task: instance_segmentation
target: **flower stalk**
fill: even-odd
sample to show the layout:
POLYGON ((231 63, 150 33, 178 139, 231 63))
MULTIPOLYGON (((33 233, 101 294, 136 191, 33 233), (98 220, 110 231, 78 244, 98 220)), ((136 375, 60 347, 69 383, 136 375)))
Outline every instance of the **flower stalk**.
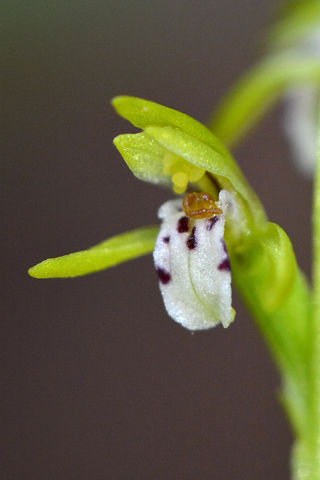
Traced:
POLYGON ((307 394, 308 420, 304 434, 297 438, 293 454, 293 470, 295 474, 294 479, 306 478, 312 480, 320 478, 320 128, 318 128, 319 133, 318 138, 317 159, 315 172, 314 187, 313 212, 312 220, 313 226, 313 269, 312 273, 313 283, 312 312, 311 320, 308 326, 308 368, 307 375, 308 383, 306 392, 307 394))

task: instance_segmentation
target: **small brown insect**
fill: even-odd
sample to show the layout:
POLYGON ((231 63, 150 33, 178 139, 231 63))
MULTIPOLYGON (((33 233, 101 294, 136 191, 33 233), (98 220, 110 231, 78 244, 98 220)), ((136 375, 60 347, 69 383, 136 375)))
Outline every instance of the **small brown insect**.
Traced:
POLYGON ((182 206, 186 216, 191 218, 198 219, 202 219, 211 218, 217 215, 222 214, 222 210, 216 206, 216 203, 211 195, 207 193, 201 192, 193 192, 186 195, 183 201, 182 206))

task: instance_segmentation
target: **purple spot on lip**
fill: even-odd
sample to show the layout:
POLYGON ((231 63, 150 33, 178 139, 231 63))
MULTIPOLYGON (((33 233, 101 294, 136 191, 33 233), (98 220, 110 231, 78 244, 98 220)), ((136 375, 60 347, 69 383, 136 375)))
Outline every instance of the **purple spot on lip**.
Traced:
POLYGON ((158 275, 159 281, 163 284, 165 285, 169 283, 171 279, 171 277, 170 273, 166 271, 166 270, 160 267, 156 267, 156 271, 158 275))
POLYGON ((170 240, 170 236, 166 236, 168 237, 163 237, 162 241, 167 244, 168 244, 170 240))
POLYGON ((177 225, 177 229, 178 233, 185 233, 189 231, 189 221, 188 217, 184 216, 180 218, 177 225))
POLYGON ((191 250, 191 249, 195 249, 197 246, 197 241, 195 235, 196 230, 196 226, 194 226, 191 234, 188 238, 186 243, 188 248, 191 250))
POLYGON ((214 225, 218 220, 220 218, 217 216, 215 216, 213 217, 208 220, 207 229, 208 231, 212 230, 212 229, 214 225))
POLYGON ((220 238, 222 239, 220 240, 223 247, 224 252, 228 255, 228 253, 226 245, 224 238, 220 238))
POLYGON ((229 271, 230 273, 231 269, 230 262, 228 257, 226 258, 222 261, 218 267, 218 270, 223 271, 229 271))

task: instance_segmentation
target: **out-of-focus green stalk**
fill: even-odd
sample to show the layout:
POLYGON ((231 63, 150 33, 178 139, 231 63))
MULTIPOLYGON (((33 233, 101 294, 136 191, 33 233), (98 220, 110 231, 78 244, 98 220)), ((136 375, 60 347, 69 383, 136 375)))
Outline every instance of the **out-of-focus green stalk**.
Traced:
POLYGON ((298 438, 295 447, 293 457, 293 464, 294 480, 299 479, 316 480, 320 479, 320 131, 319 129, 318 142, 317 159, 314 186, 313 225, 313 290, 312 315, 308 330, 309 359, 307 377, 308 382, 306 394, 307 396, 308 420, 307 429, 304 436, 298 438))
POLYGON ((320 85, 320 60, 313 56, 299 57, 282 53, 270 56, 262 60, 237 81, 213 113, 209 123, 209 127, 219 139, 229 147, 235 147, 246 134, 256 126, 263 116, 274 104, 289 87, 304 85, 320 85))

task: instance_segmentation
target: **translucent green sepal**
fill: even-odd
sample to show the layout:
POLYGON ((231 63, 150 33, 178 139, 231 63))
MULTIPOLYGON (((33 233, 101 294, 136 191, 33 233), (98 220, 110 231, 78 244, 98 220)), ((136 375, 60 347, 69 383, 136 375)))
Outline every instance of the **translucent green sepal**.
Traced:
POLYGON ((54 278, 73 277, 80 276, 106 269, 126 261, 151 253, 154 247, 156 238, 160 228, 156 226, 149 226, 136 229, 113 237, 97 245, 85 250, 54 258, 49 258, 29 269, 29 275, 36 278, 54 278))
POLYGON ((170 187, 171 183, 171 178, 164 172, 163 165, 163 161, 165 154, 165 149, 151 138, 143 132, 136 134, 126 134, 117 136, 114 140, 114 144, 135 176, 141 180, 170 187))
POLYGON ((230 147, 240 141, 258 122, 264 113, 269 110, 287 88, 302 85, 320 85, 320 59, 312 56, 298 56, 291 54, 277 54, 264 60, 254 67, 245 75, 240 80, 225 97, 213 114, 209 127, 220 139, 230 147))

